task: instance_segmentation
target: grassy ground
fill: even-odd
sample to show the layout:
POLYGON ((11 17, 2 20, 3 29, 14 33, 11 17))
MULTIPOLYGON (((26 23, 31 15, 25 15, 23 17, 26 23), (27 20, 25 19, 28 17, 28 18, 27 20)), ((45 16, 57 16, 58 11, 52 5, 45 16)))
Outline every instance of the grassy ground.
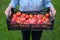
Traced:
MULTIPOLYGON (((22 38, 21 31, 16 31, 18 30, 12 31, 8 31, 6 23, 6 15, 5 17, 4 12, 10 1, 11 0, 0 0, 0 40, 22 40, 22 38)), ((56 19, 54 29, 53 31, 45 31, 43 32, 41 40, 60 40, 60 3, 59 5, 60 1, 60 0, 56 1, 58 0, 52 0, 52 2, 54 5, 57 11, 57 13, 55 17, 56 18, 55 21, 56 19)))

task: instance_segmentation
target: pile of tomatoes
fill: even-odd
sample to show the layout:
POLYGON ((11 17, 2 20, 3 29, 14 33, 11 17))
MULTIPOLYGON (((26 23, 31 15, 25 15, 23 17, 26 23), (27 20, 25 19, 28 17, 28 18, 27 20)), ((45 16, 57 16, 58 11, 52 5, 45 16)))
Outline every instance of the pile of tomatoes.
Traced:
POLYGON ((45 15, 41 14, 37 14, 36 16, 36 14, 32 15, 34 14, 29 14, 29 15, 25 13, 18 12, 14 14, 13 15, 11 20, 11 24, 17 23, 18 24, 48 24, 50 21, 50 14, 49 13, 43 14, 45 15))

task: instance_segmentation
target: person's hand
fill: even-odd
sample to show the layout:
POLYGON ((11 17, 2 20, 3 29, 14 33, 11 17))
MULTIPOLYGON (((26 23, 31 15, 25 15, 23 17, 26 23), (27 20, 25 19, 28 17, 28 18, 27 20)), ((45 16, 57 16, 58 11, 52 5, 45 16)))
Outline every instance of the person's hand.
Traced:
POLYGON ((56 12, 56 11, 54 7, 51 7, 50 10, 50 14, 51 16, 55 16, 56 12))
POLYGON ((7 16, 11 15, 11 10, 12 6, 8 6, 8 7, 5 11, 5 15, 7 16))

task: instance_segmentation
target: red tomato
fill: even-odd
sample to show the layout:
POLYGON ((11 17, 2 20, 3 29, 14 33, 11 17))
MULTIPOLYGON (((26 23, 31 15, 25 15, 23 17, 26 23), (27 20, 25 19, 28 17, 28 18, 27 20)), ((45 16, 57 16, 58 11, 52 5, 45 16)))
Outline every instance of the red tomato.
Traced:
POLYGON ((44 20, 43 19, 39 19, 37 22, 37 24, 41 24, 41 26, 44 22, 44 20))
POLYGON ((33 17, 37 19, 37 15, 33 15, 35 16, 33 17))
POLYGON ((21 16, 25 17, 26 15, 24 12, 21 16))
POLYGON ((13 18, 16 22, 17 17, 12 17, 12 20, 13 18))
POLYGON ((14 13, 12 17, 17 17, 16 13, 15 15, 14 13))
POLYGON ((48 24, 50 20, 49 19, 48 17, 45 21, 46 24, 48 24))
POLYGON ((19 18, 21 17, 17 17, 16 22, 16 23, 20 24, 21 22, 19 18))
POLYGON ((29 18, 29 24, 36 24, 37 20, 34 18, 29 18))
POLYGON ((31 18, 33 18, 33 15, 31 14, 28 16, 31 18))
POLYGON ((46 20, 46 17, 44 15, 43 20, 46 20))
POLYGON ((29 20, 27 20, 23 23, 25 24, 29 24, 29 20))
POLYGON ((14 18, 11 19, 11 24, 15 24, 16 23, 16 19, 14 18))
POLYGON ((17 16, 21 16, 21 12, 17 12, 16 14, 17 16))
POLYGON ((39 19, 40 19, 44 16, 42 14, 38 14, 37 17, 39 19))
POLYGON ((44 15, 48 18, 50 17, 50 14, 48 13, 44 15))
POLYGON ((26 18, 24 17, 20 17, 20 21, 22 22, 25 22, 26 20, 26 18))
POLYGON ((29 18, 29 15, 24 16, 27 18, 29 18))

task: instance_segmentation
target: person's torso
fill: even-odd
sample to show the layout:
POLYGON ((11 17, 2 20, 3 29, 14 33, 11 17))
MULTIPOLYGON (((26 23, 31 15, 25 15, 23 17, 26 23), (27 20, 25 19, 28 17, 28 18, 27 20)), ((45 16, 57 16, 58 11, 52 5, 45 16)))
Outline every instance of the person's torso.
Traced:
POLYGON ((43 0, 20 0, 19 5, 20 3, 20 10, 23 11, 38 11, 42 9, 43 7, 43 0))

